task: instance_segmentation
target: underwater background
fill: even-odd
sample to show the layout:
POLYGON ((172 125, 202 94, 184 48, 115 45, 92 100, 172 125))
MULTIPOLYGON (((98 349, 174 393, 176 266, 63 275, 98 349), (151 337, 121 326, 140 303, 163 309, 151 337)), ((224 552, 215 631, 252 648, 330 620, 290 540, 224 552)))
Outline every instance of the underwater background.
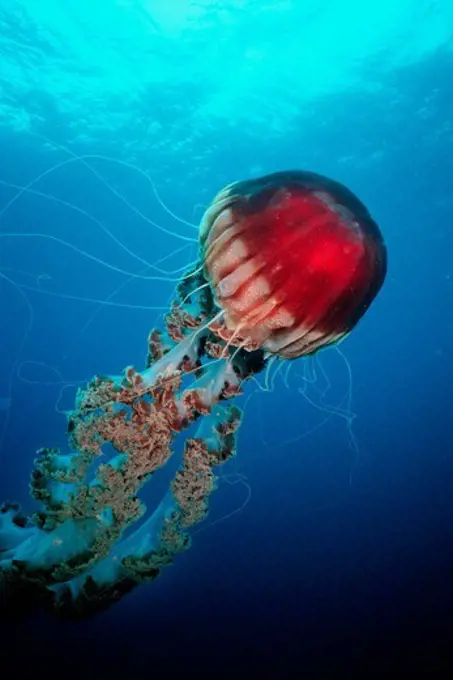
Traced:
MULTIPOLYGON (((197 259, 196 224, 215 193, 228 182, 292 168, 320 172, 346 184, 367 206, 385 235, 390 269, 383 289, 360 325, 343 344, 250 384, 238 403, 244 410, 236 458, 222 469, 209 517, 195 529, 193 547, 151 584, 141 586, 109 610, 83 622, 62 622, 40 611, 25 620, 1 622, 0 671, 22 677, 120 677, 121 673, 166 677, 254 673, 269 677, 387 673, 438 676, 448 672, 453 631, 453 467, 451 394, 453 322, 452 210, 453 146, 453 6, 446 0, 403 0, 393 1, 207 0, 0 0, 0 499, 19 501, 27 513, 34 508, 27 486, 37 448, 66 444, 65 412, 73 406, 76 389, 96 374, 117 373, 128 364, 144 365, 147 333, 161 321, 184 267, 197 259), (157 279, 151 263, 169 272, 157 279)), ((150 505, 168 484, 169 471, 163 470, 143 493, 150 505)))

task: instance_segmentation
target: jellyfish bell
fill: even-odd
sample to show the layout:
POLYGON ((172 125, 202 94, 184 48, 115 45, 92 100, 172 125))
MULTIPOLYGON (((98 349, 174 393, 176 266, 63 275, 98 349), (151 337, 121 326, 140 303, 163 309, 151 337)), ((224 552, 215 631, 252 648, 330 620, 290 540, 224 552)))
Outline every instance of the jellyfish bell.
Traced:
POLYGON ((283 358, 294 358, 309 354, 338 341, 350 332, 367 310, 384 282, 387 262, 386 249, 380 230, 361 201, 343 185, 326 177, 311 172, 291 171, 271 174, 260 178, 237 182, 225 187, 214 199, 202 218, 199 237, 205 276, 210 284, 216 305, 221 310, 220 319, 212 327, 215 333, 231 344, 250 349, 258 348, 283 358))

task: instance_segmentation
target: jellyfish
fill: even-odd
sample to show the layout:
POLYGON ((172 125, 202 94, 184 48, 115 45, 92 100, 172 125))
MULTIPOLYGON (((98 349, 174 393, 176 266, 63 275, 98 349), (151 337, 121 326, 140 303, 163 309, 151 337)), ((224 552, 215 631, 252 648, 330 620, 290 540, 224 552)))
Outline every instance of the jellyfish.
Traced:
POLYGON ((148 336, 146 363, 142 371, 130 365, 121 375, 97 376, 77 394, 74 409, 67 413, 68 451, 45 447, 38 451, 29 488, 39 508, 29 517, 15 503, 4 503, 0 511, 0 582, 4 610, 42 605, 65 617, 86 617, 109 606, 143 582, 156 579, 163 568, 191 546, 191 529, 208 515, 210 494, 216 489, 217 470, 236 454, 236 436, 242 415, 231 399, 240 394, 246 381, 262 371, 273 356, 289 361, 315 353, 345 338, 363 316, 383 284, 386 273, 386 249, 380 230, 363 204, 344 185, 312 172, 286 171, 231 184, 218 193, 200 220, 198 263, 183 276, 162 328, 152 329, 148 336), (140 498, 140 491, 173 455, 175 437, 197 421, 195 435, 186 439, 179 467, 159 505, 149 512, 140 498))

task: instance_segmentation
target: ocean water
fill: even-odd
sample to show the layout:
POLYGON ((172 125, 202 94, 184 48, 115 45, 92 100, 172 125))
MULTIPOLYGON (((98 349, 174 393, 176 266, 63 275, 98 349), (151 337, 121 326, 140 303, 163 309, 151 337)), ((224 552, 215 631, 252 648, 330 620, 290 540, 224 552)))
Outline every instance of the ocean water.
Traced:
MULTIPOLYGON (((451 429, 453 269, 451 228, 453 205, 453 6, 446 0, 369 1, 210 0, 0 0, 0 499, 20 502, 25 512, 33 512, 28 485, 37 448, 66 445, 66 411, 73 407, 76 390, 96 374, 117 374, 127 365, 144 366, 148 330, 161 323, 183 269, 197 258, 197 224, 213 196, 227 183, 295 167, 322 173, 347 185, 366 205, 385 234, 390 268, 382 291, 354 332, 339 346, 252 381, 237 404, 245 411, 235 459, 222 468, 208 518, 194 530, 193 547, 151 583, 140 586, 110 609, 82 622, 61 621, 39 609, 22 619, 1 621, 0 668, 5 677, 120 677, 122 673, 162 677, 254 674, 266 677, 360 676, 439 677, 448 673, 453 632, 453 456, 451 429)), ((165 470, 143 492, 150 506, 169 483, 165 470)))

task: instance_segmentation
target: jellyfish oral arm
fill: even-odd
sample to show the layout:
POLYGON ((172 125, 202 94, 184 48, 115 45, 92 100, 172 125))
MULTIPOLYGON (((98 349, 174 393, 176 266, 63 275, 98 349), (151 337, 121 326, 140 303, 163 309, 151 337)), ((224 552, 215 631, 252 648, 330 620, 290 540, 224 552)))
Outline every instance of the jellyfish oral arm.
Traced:
POLYGON ((128 367, 123 376, 97 377, 77 395, 76 407, 68 416, 70 452, 65 454, 56 449, 40 449, 31 483, 32 494, 41 507, 29 518, 22 516, 17 506, 5 506, 0 517, 0 573, 11 583, 34 583, 40 596, 59 609, 89 613, 114 601, 118 593, 124 593, 142 581, 155 578, 163 567, 190 544, 188 529, 206 516, 209 496, 215 487, 215 467, 224 463, 235 451, 235 433, 240 421, 239 411, 222 403, 240 392, 240 384, 253 372, 247 368, 247 357, 232 356, 208 328, 202 306, 192 304, 200 312, 198 322, 191 315, 174 309, 168 317, 166 331, 151 331, 149 338, 148 365, 142 372, 128 367), (145 508, 137 496, 141 488, 171 457, 174 437, 202 415, 202 420, 196 436, 186 442, 182 465, 163 500, 137 531, 123 539, 124 530, 144 516, 145 508))
POLYGON ((163 567, 171 563, 176 555, 188 549, 191 543, 188 530, 207 516, 209 497, 216 487, 215 468, 225 463, 235 454, 236 432, 240 422, 239 409, 223 404, 215 407, 207 418, 203 418, 194 438, 186 442, 182 463, 169 489, 157 508, 141 526, 126 538, 118 542, 106 557, 82 574, 70 580, 55 583, 49 587, 55 606, 77 608, 85 612, 102 604, 111 603, 141 583, 155 579, 163 567))

